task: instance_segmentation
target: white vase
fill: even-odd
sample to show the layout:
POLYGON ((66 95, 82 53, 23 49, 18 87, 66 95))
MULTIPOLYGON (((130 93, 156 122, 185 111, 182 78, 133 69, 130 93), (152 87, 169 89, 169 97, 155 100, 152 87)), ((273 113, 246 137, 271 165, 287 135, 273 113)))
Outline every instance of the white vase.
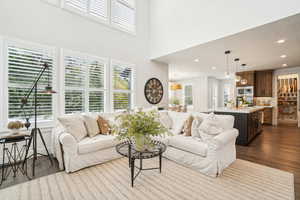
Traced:
POLYGON ((17 135, 19 133, 19 129, 10 129, 11 136, 12 135, 17 135))

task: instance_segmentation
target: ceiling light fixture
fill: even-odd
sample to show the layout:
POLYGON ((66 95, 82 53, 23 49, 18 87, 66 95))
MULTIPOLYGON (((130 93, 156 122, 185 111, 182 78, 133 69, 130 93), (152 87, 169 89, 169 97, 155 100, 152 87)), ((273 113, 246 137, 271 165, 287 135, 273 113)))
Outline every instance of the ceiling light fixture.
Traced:
POLYGON ((199 59, 196 59, 193 61, 198 62, 199 62, 199 59))
POLYGON ((284 58, 288 57, 286 56, 288 55, 282 55, 279 57, 284 58))
POLYGON ((214 66, 213 65, 212 70, 216 70, 216 67, 214 66))
POLYGON ((282 64, 283 67, 287 67, 289 65, 285 64, 282 64))
POLYGON ((229 66, 229 55, 231 52, 232 51, 228 50, 226 52, 225 50, 226 60, 226 70, 225 77, 228 78, 230 77, 229 66))
POLYGON ((281 44, 285 42, 285 40, 283 39, 281 39, 276 42, 279 44, 281 44))
POLYGON ((240 59, 239 58, 235 58, 234 60, 236 63, 235 76, 235 80, 236 82, 240 82, 241 80, 241 76, 240 76, 236 74, 238 71, 238 67, 240 59))

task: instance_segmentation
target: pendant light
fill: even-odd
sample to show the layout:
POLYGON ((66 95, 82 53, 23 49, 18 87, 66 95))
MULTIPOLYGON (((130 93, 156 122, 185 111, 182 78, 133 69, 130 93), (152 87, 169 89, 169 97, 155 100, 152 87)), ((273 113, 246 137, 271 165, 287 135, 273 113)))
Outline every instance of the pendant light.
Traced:
POLYGON ((230 77, 229 66, 229 55, 231 52, 232 51, 228 50, 226 52, 225 50, 226 60, 226 70, 225 77, 228 78, 230 77))
MULTIPOLYGON (((248 80, 244 78, 239 82, 243 85, 245 85, 249 82, 246 81, 248 80)), ((245 68, 246 66, 246 64, 242 64, 242 67, 245 68)))
POLYGON ((241 76, 237 75, 236 74, 238 71, 238 65, 240 64, 238 64, 240 60, 239 58, 235 58, 234 61, 236 62, 235 76, 235 80, 236 82, 240 82, 241 80, 241 76))

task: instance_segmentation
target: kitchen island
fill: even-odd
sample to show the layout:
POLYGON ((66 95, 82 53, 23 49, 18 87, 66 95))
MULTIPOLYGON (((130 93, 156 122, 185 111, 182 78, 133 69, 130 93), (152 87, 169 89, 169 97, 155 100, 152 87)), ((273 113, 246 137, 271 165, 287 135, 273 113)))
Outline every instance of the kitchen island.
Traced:
POLYGON ((234 125, 234 129, 235 128, 239 130, 239 135, 237 138, 236 144, 241 145, 248 145, 258 134, 262 132, 262 119, 264 107, 262 106, 253 106, 255 107, 237 108, 220 108, 214 109, 214 113, 217 114, 227 115, 231 115, 235 117, 234 125))

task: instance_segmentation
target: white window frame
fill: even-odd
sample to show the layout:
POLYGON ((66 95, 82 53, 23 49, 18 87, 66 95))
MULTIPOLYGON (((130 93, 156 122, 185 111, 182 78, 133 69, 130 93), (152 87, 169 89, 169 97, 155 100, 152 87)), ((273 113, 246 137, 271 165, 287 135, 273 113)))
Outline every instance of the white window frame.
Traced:
MULTIPOLYGON (((8 89, 9 85, 8 76, 8 52, 7 50, 9 45, 15 45, 33 49, 42 50, 52 51, 53 55, 53 61, 52 82, 52 88, 57 91, 58 86, 57 81, 57 49, 54 47, 41 44, 12 38, 4 38, 2 43, 2 47, 3 67, 1 72, 3 73, 3 77, 2 84, 3 82, 2 93, 2 98, 4 101, 2 117, 3 122, 4 126, 1 126, 5 129, 5 125, 9 122, 8 111, 9 108, 8 103, 9 100, 8 95, 8 89)), ((40 120, 38 121, 40 129, 41 128, 46 127, 53 126, 53 120, 58 117, 57 116, 56 108, 58 103, 56 95, 52 95, 52 113, 53 119, 49 120, 40 120)), ((44 76, 46 75, 45 73, 44 76)))
POLYGON ((125 93, 130 94, 131 98, 131 102, 130 109, 133 109, 135 106, 135 79, 136 81, 135 72, 136 72, 135 65, 130 63, 118 60, 111 59, 110 66, 110 103, 111 103, 110 108, 111 112, 116 112, 114 109, 114 100, 113 95, 115 92, 118 93, 125 93), (116 65, 114 64, 131 68, 132 70, 132 76, 131 89, 129 90, 122 90, 114 89, 113 78, 113 65, 116 65))
POLYGON ((65 0, 40 0, 43 2, 60 8, 69 12, 73 14, 75 14, 93 21, 121 31, 135 36, 136 35, 137 23, 137 11, 136 0, 132 0, 134 1, 134 7, 133 7, 129 5, 124 1, 120 0, 107 0, 107 7, 106 9, 107 13, 107 17, 105 18, 98 17, 91 15, 88 10, 88 12, 84 12, 72 7, 73 6, 68 6, 65 2, 65 0), (112 5, 113 5, 113 1, 118 1, 123 2, 127 5, 135 10, 135 19, 134 30, 132 31, 112 22, 112 14, 113 10, 112 5))
POLYGON ((183 96, 182 94, 183 100, 182 100, 184 104, 184 105, 188 107, 192 107, 194 104, 193 89, 193 85, 191 84, 184 84, 183 87, 183 92, 182 90, 183 96), (187 96, 186 97, 185 91, 185 87, 188 87, 186 86, 191 86, 192 88, 192 97, 191 95, 192 99, 192 104, 190 105, 185 105, 185 101, 187 96))
MULTIPOLYGON (((72 7, 73 6, 68 6, 65 2, 65 0, 61 0, 61 8, 62 8, 73 13, 77 14, 81 16, 92 20, 96 22, 99 22, 103 24, 108 25, 110 24, 110 14, 109 10, 110 4, 110 0, 105 0, 107 1, 106 10, 107 14, 106 18, 98 17, 91 15, 89 10, 90 8, 90 2, 87 7, 87 12, 84 12, 72 7)), ((89 2, 91 1, 89 0, 88 0, 89 2)))
POLYGON ((6 103, 4 95, 4 89, 6 88, 5 79, 4 65, 5 66, 3 51, 4 51, 3 39, 0 35, 0 74, 4 74, 4 76, 0 76, 0 85, 1 83, 2 87, 0 87, 0 110, 3 112, 0 112, 0 131, 2 128, 3 130, 6 123, 5 118, 6 103))
POLYGON ((120 0, 109 0, 111 1, 110 6, 110 20, 111 26, 115 28, 128 33, 134 35, 136 35, 137 19, 137 17, 136 0, 132 0, 134 1, 134 6, 129 5, 126 1, 120 0), (114 14, 113 6, 114 2, 121 2, 127 6, 135 10, 135 17, 134 22, 135 20, 134 29, 135 30, 131 30, 127 29, 124 27, 118 24, 114 23, 112 17, 113 19, 113 12, 114 14))
MULTIPOLYGON (((67 56, 77 56, 86 59, 92 58, 98 61, 102 61, 104 64, 104 87, 100 89, 95 89, 97 88, 90 89, 89 86, 89 69, 85 67, 85 74, 86 72, 85 81, 85 88, 83 88, 84 92, 85 104, 85 109, 84 113, 89 113, 89 92, 96 91, 102 91, 104 95, 104 106, 103 104, 104 111, 102 112, 108 112, 107 101, 108 92, 107 87, 107 79, 109 75, 108 72, 108 68, 109 60, 106 58, 100 57, 93 55, 88 54, 66 49, 61 49, 61 64, 60 71, 62 83, 60 89, 60 90, 62 94, 60 99, 61 105, 61 113, 59 113, 63 115, 66 114, 65 111, 65 91, 68 90, 65 85, 65 66, 64 57, 67 56)), ((73 88, 69 87, 69 90, 73 88)))

